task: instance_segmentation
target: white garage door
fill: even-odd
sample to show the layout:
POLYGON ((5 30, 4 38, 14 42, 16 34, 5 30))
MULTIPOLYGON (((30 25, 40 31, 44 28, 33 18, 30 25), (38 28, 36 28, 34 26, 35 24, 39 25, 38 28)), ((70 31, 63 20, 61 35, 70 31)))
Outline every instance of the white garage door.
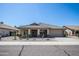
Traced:
POLYGON ((51 30, 51 35, 54 36, 60 37, 64 36, 64 34, 63 30, 51 30))

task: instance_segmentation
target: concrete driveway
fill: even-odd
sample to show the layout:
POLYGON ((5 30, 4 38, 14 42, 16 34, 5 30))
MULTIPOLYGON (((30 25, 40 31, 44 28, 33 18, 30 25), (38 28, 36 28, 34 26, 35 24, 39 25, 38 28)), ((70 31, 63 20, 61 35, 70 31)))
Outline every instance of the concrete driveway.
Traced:
POLYGON ((79 45, 2 45, 4 46, 0 45, 0 56, 79 56, 79 45))

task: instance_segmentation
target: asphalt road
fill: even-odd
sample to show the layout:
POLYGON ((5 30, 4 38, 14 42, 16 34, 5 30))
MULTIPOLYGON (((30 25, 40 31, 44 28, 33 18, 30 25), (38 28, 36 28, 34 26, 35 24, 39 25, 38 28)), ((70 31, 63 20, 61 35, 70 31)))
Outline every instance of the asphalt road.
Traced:
POLYGON ((79 56, 79 45, 0 45, 0 56, 79 56))

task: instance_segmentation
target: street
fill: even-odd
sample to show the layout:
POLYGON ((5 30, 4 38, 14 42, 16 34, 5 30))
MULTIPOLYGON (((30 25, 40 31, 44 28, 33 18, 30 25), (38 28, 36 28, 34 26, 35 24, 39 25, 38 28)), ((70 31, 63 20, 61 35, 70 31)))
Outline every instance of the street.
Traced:
POLYGON ((79 56, 79 45, 0 45, 0 56, 79 56))

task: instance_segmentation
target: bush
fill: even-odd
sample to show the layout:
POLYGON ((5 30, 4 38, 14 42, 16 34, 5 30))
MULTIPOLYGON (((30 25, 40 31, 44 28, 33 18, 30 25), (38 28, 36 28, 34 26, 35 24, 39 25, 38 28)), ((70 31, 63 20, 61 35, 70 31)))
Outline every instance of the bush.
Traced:
POLYGON ((54 36, 48 35, 47 34, 47 38, 52 38, 54 36))
POLYGON ((51 39, 46 39, 49 40, 51 39))
POLYGON ((42 36, 38 35, 37 37, 40 38, 42 36))
POLYGON ((64 37, 68 37, 68 34, 65 30, 64 37))
POLYGON ((30 38, 33 36, 30 34, 28 35, 26 36, 30 38))
POLYGON ((79 33, 78 36, 79 38, 79 33))

